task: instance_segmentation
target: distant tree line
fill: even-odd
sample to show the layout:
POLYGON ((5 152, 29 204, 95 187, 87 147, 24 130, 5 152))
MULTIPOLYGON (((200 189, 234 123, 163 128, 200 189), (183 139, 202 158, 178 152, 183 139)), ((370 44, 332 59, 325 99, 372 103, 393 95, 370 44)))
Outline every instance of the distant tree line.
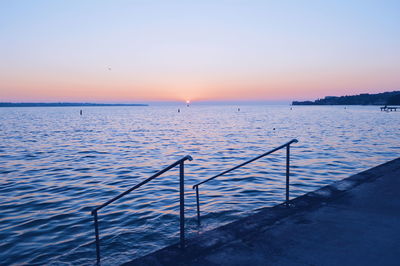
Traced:
POLYGON ((400 105, 400 91, 394 91, 392 92, 387 92, 375 94, 368 94, 368 93, 356 95, 346 96, 327 96, 322 99, 318 99, 314 101, 293 101, 291 105, 400 105))

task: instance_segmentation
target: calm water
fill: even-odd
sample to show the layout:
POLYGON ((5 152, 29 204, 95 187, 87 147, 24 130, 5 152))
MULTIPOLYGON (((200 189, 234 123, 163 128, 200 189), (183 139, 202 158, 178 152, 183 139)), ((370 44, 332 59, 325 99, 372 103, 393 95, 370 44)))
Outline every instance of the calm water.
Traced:
MULTIPOLYGON (((83 107, 83 116, 79 116, 79 108, 1 108, 0 114, 0 262, 6 264, 93 264, 95 260, 94 232, 91 209, 148 177, 155 172, 187 154, 193 155, 194 161, 186 163, 186 212, 189 236, 237 219, 262 207, 275 205, 284 201, 285 151, 281 151, 201 187, 203 226, 198 228, 195 222, 195 195, 191 185, 295 138, 300 142, 292 146, 292 177, 291 196, 297 196, 376 165, 400 156, 400 112, 385 113, 379 111, 378 107, 294 107, 291 111, 289 106, 242 105, 239 113, 236 106, 180 106, 181 112, 177 112, 177 106, 121 107, 83 107)), ((177 241, 179 236, 178 171, 174 170, 160 177, 147 185, 99 212, 102 258, 106 265, 122 263, 177 241)))

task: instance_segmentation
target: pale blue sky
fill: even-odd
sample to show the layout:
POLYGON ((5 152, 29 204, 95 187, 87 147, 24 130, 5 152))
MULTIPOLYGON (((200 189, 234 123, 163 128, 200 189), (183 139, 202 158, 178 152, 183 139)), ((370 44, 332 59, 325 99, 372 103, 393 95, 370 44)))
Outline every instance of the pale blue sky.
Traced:
POLYGON ((16 1, 0 1, 0 100, 97 100, 196 99, 226 99, 264 99, 268 100, 313 97, 400 89, 400 1, 53 1, 16 1))

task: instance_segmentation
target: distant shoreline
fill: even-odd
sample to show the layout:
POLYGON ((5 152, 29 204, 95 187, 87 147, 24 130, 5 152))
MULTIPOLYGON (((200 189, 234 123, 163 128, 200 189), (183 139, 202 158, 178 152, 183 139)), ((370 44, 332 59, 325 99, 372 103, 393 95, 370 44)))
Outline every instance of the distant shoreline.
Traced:
POLYGON ((393 91, 391 92, 387 92, 374 94, 370 94, 366 93, 357 95, 335 96, 327 96, 322 99, 318 99, 314 101, 293 101, 291 105, 400 105, 400 91, 393 91))
POLYGON ((115 104, 95 103, 61 103, 63 102, 57 103, 22 103, 0 102, 0 107, 92 107, 113 106, 148 106, 148 104, 115 104))

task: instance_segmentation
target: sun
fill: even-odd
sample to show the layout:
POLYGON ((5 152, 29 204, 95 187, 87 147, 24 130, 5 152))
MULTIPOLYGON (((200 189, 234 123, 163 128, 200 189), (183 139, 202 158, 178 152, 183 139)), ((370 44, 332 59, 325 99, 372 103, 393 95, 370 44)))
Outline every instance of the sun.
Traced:
POLYGON ((186 104, 190 104, 190 100, 186 100, 186 104))

